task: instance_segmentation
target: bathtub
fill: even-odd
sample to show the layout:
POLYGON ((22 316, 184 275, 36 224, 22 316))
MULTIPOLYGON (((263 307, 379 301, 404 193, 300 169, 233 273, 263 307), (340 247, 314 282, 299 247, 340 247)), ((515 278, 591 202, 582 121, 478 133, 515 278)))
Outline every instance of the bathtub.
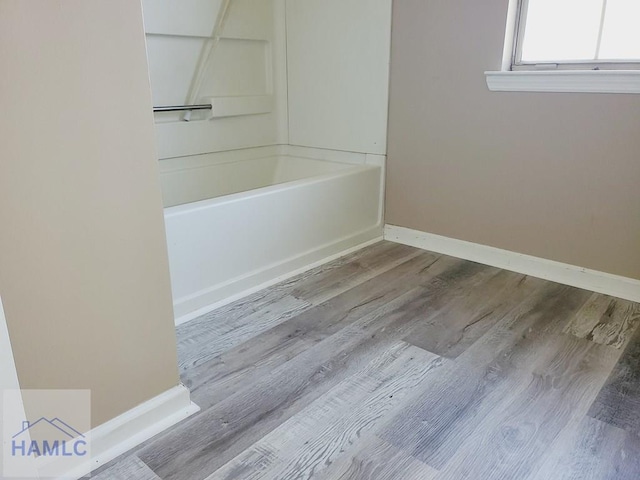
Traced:
POLYGON ((176 322, 181 323, 238 298, 363 245, 379 240, 382 235, 382 169, 381 165, 351 164, 285 155, 274 155, 269 157, 227 162, 213 162, 203 159, 186 158, 184 162, 175 161, 160 173, 165 205, 165 218, 176 322))

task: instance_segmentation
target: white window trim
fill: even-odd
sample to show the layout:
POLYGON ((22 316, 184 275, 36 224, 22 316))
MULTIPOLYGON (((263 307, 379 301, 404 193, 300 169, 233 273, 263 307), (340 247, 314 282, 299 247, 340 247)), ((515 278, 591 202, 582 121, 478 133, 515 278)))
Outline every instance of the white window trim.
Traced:
POLYGON ((485 72, 488 88, 492 91, 521 92, 595 93, 609 93, 640 94, 640 70, 548 70, 534 71, 520 70, 512 71, 511 67, 514 45, 516 38, 516 28, 518 12, 518 0, 509 0, 507 21, 501 71, 489 71, 485 72))
POLYGON ((571 93, 615 93, 640 94, 640 71, 634 70, 612 70, 608 71, 576 70, 566 70, 564 71, 489 71, 485 72, 488 87, 491 91, 514 92, 548 92, 571 93))

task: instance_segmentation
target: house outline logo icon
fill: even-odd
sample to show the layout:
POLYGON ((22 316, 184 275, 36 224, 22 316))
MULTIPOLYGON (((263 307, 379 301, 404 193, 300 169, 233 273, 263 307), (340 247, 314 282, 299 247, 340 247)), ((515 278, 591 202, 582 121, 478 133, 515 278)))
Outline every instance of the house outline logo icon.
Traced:
POLYGON ((15 457, 28 457, 32 456, 39 457, 82 457, 87 455, 87 442, 84 435, 57 417, 50 419, 41 416, 36 422, 23 421, 22 426, 22 430, 12 436, 11 449, 11 455, 15 457), (37 426, 43 426, 48 428, 50 432, 55 434, 55 440, 33 440, 27 441, 27 438, 20 439, 20 437, 26 437, 26 432, 31 430, 37 426))

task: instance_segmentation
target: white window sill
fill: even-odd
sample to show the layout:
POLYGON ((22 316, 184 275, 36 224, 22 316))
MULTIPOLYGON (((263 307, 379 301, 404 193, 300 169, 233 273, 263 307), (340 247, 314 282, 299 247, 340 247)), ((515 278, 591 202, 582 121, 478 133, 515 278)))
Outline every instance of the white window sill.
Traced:
POLYGON ((523 92, 558 92, 581 93, 617 93, 640 94, 640 70, 591 70, 585 71, 571 70, 553 71, 491 71, 485 72, 488 88, 492 91, 523 92))

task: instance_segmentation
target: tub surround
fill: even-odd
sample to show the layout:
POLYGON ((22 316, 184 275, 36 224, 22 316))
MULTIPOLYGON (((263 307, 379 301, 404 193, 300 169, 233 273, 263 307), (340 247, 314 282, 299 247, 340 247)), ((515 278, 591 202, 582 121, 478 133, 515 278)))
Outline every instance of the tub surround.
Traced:
POLYGON ((391 13, 391 0, 281 0, 185 1, 182 9, 173 11, 163 0, 144 0, 151 83, 155 105, 212 103, 212 112, 194 113, 187 122, 183 113, 155 114, 156 136, 163 191, 175 313, 178 323, 216 305, 382 237, 391 13))
POLYGON ((152 92, 155 105, 176 105, 199 103, 213 103, 213 111, 193 114, 190 122, 183 121, 184 113, 156 114, 156 144, 160 158, 192 155, 257 146, 288 143, 286 56, 285 0, 234 0, 228 3, 220 0, 181 0, 179 9, 164 0, 143 0, 152 92))

